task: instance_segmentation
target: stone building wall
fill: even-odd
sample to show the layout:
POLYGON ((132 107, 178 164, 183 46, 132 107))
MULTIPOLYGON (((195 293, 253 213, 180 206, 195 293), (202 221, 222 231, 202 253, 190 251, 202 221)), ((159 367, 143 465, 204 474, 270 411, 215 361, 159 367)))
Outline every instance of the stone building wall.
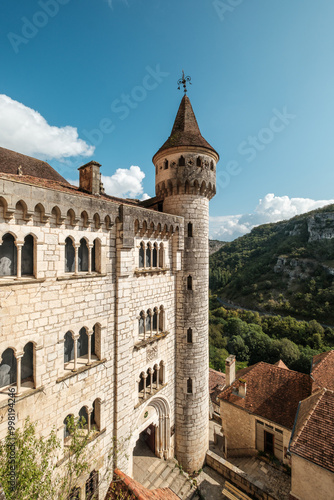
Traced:
MULTIPOLYGON (((121 441, 126 439, 124 453, 131 457, 124 461, 124 472, 131 472, 133 448, 140 429, 146 424, 142 411, 149 407, 150 418, 159 428, 161 416, 168 415, 168 440, 163 443, 165 455, 173 456, 173 439, 170 435, 170 428, 174 425, 175 349, 176 255, 180 251, 179 234, 183 234, 182 219, 144 209, 78 193, 71 194, 18 182, 1 180, 0 237, 11 232, 17 245, 22 245, 27 234, 34 236, 34 276, 4 276, 0 278, 1 321, 0 328, 0 353, 11 347, 17 359, 21 356, 27 343, 33 342, 34 381, 23 382, 15 407, 18 428, 27 416, 38 423, 37 432, 47 435, 54 427, 62 443, 64 438, 64 418, 70 414, 77 416, 84 405, 90 411, 94 401, 98 400, 101 415, 99 432, 95 433, 93 469, 98 470, 102 478, 106 469, 105 458, 112 446, 114 435, 121 441), (65 239, 71 237, 78 250, 81 238, 85 238, 89 247, 98 239, 100 248, 97 272, 65 272, 65 239), (95 327, 97 356, 92 356, 91 365, 87 366, 88 360, 78 358, 76 372, 73 363, 64 366, 64 336, 69 330, 76 339, 83 326, 91 333, 95 327), (138 317, 140 311, 160 305, 164 307, 166 335, 139 348, 138 317), (163 242, 165 257, 165 270, 138 273, 138 246, 141 241, 163 242), (165 382, 144 401, 138 399, 138 380, 140 373, 159 363, 164 362, 165 382)), ((7 391, 0 393, 0 439, 7 433, 8 400, 7 391)), ((63 447, 59 454, 60 461, 64 454, 63 447)), ((82 478, 82 489, 87 478, 82 478)))
POLYGON ((333 497, 334 474, 333 473, 306 460, 292 453, 291 460, 292 467, 291 482, 291 500, 314 500, 315 498, 320 499, 329 499, 333 497))

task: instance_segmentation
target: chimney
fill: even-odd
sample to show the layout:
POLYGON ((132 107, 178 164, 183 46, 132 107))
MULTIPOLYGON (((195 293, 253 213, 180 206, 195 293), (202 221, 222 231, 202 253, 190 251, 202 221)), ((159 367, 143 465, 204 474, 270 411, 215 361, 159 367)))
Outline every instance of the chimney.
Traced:
POLYGON ((100 169, 101 165, 95 161, 90 161, 90 162, 78 168, 80 174, 79 181, 79 185, 80 189, 91 194, 96 195, 100 195, 101 189, 101 178, 100 169))
POLYGON ((239 397, 243 397, 243 399, 246 395, 246 391, 247 387, 246 380, 242 379, 239 379, 239 384, 238 393, 239 397))
POLYGON ((235 378, 235 355, 230 355, 226 358, 225 363, 225 383, 227 387, 231 385, 234 382, 235 378))

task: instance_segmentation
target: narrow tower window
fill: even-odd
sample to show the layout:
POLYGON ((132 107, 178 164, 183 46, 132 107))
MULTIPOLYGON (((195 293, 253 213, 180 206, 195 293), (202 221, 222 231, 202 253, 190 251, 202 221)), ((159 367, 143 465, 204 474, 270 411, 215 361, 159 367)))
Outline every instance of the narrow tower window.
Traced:
POLYGON ((211 160, 210 164, 210 168, 213 172, 214 168, 214 164, 212 160, 211 160))
POLYGON ((193 237, 193 226, 191 222, 189 222, 188 225, 188 237, 193 237))
POLYGON ((192 343, 193 341, 192 329, 190 327, 187 331, 187 343, 192 343))
POLYGON ((193 283, 192 276, 189 275, 187 278, 187 290, 192 290, 193 288, 193 283))
POLYGON ((192 394, 193 392, 193 387, 192 380, 193 379, 189 378, 187 380, 187 392, 188 394, 192 394))
POLYGON ((168 169, 168 160, 165 160, 164 163, 164 169, 168 169))
POLYGON ((201 157, 197 157, 196 164, 199 168, 200 167, 202 166, 202 161, 201 157))
POLYGON ((185 166, 185 158, 182 156, 180 156, 179 161, 179 166, 185 166))

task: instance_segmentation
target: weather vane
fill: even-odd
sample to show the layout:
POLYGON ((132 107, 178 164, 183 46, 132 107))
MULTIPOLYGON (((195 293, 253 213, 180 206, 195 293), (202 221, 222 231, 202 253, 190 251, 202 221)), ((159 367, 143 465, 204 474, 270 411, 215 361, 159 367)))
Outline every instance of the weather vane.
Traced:
POLYGON ((178 83, 178 88, 180 91, 180 86, 183 85, 184 91, 185 94, 187 91, 187 87, 186 85, 188 81, 190 85, 191 83, 191 78, 190 76, 186 76, 185 78, 184 71, 183 69, 182 72, 182 78, 179 79, 177 83, 178 83))

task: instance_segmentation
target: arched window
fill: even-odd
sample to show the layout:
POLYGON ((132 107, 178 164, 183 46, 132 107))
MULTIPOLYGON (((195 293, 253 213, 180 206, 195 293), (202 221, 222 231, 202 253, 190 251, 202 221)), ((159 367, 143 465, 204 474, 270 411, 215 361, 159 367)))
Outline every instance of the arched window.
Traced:
POLYGON ((88 427, 88 414, 87 409, 85 406, 81 408, 79 412, 79 428, 87 429, 88 427))
POLYGON ((144 375, 143 371, 140 375, 140 378, 138 388, 139 393, 141 393, 144 389, 144 375))
POLYGON ((150 309, 147 311, 146 318, 146 333, 150 333, 151 332, 152 320, 152 313, 150 309))
POLYGON ((165 264, 164 257, 164 248, 163 243, 160 244, 159 255, 159 267, 162 268, 163 268, 165 264))
POLYGON ((70 437, 71 433, 72 421, 74 417, 73 414, 68 414, 65 418, 63 422, 64 426, 64 438, 66 441, 66 438, 70 437))
POLYGON ((151 248, 150 243, 147 244, 146 253, 146 268, 151 267, 151 248))
POLYGON ((187 392, 188 394, 192 394, 193 390, 193 387, 192 380, 193 379, 189 378, 187 380, 187 392))
POLYGON ((83 237, 80 241, 80 246, 78 250, 78 270, 81 272, 88 272, 88 248, 86 240, 83 237))
POLYGON ((144 334, 145 332, 145 315, 144 311, 141 311, 139 318, 139 334, 144 334))
POLYGON ((154 308, 153 321, 153 331, 158 331, 158 308, 156 307, 154 308))
POLYGON ((142 242, 140 243, 139 254, 139 268, 140 268, 144 267, 144 260, 145 256, 144 243, 142 242))
POLYGON ((180 166, 185 166, 185 158, 182 156, 180 156, 178 164, 180 166))
POLYGON ((190 274, 187 278, 187 290, 192 290, 193 288, 193 280, 191 275, 190 274))
POLYGON ((94 471, 91 472, 89 477, 86 482, 85 488, 86 500, 91 500, 98 499, 98 488, 99 476, 98 472, 94 470, 94 471))
POLYGON ((97 238, 93 241, 93 246, 91 252, 91 268, 92 272, 96 272, 101 273, 101 241, 97 238))
POLYGON ((201 157, 197 157, 196 163, 196 167, 197 166, 201 167, 202 165, 202 161, 201 157))
POLYGON ((24 349, 24 353, 21 362, 21 381, 24 382, 33 382, 33 375, 34 367, 33 369, 34 353, 34 349, 33 344, 34 343, 30 342, 25 345, 24 349))
POLYGON ((164 162, 164 169, 168 169, 168 164, 169 166, 167 158, 164 162))
POLYGON ((7 348, 2 354, 2 360, 0 366, 0 387, 4 387, 16 383, 17 379, 17 361, 14 355, 13 349, 7 348))
POLYGON ((164 332, 165 328, 165 312, 163 307, 161 304, 159 314, 159 331, 164 332))
POLYGON ((153 263, 152 267, 156 268, 157 266, 158 268, 157 260, 158 262, 158 248, 157 243, 154 243, 152 255, 153 257, 153 263))
POLYGON ((32 235, 27 235, 24 239, 24 244, 22 248, 22 253, 21 272, 22 276, 25 275, 33 275, 34 273, 34 239, 32 235))
POLYGON ((77 342, 77 356, 80 357, 87 356, 88 352, 88 337, 86 329, 83 327, 82 329, 81 327, 79 334, 79 338, 77 342))
POLYGON ((74 341, 72 335, 73 334, 69 331, 65 334, 64 339, 64 363, 67 363, 74 359, 74 341))
POLYGON ((190 327, 187 331, 187 343, 192 343, 193 341, 192 329, 190 327))
POLYGON ((17 274, 17 249, 15 243, 14 237, 8 233, 3 236, 2 240, 2 244, 0 247, 0 276, 12 276, 17 274))
POLYGON ((193 237, 193 226, 191 222, 189 222, 188 225, 188 237, 193 237))
POLYGON ((101 430, 101 400, 98 398, 94 400, 93 405, 93 410, 91 413, 91 429, 94 430, 101 430))
POLYGON ((65 241, 65 272, 74 272, 75 270, 75 250, 73 242, 71 238, 67 237, 65 241))

